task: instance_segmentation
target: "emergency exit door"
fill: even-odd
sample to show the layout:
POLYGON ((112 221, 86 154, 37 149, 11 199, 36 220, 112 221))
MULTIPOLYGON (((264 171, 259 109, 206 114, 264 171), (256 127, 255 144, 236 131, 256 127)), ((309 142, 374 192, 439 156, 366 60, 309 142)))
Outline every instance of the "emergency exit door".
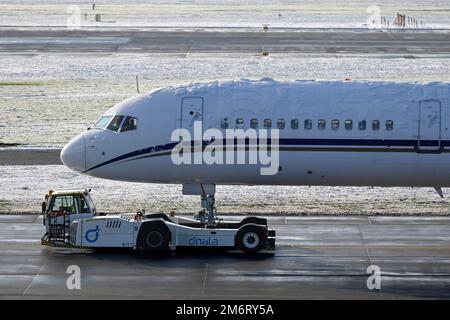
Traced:
POLYGON ((437 151, 441 149, 441 106, 440 101, 436 100, 425 100, 420 102, 419 109, 419 124, 418 147, 419 151, 437 151))

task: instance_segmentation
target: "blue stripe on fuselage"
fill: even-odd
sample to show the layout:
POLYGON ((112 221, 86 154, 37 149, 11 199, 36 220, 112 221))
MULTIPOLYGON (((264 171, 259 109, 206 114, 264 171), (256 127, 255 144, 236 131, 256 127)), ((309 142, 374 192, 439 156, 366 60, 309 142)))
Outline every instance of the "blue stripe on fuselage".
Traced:
MULTIPOLYGON (((375 147, 373 146, 384 147, 418 147, 418 140, 402 140, 380 139, 305 139, 283 138, 279 140, 279 146, 338 146, 343 147, 348 146, 375 147)), ((178 144, 178 142, 168 143, 168 144, 152 146, 147 148, 141 149, 122 155, 99 164, 92 167, 83 172, 84 173, 115 162, 138 156, 140 156, 157 152, 170 150, 178 144)), ((450 146, 450 140, 421 140, 421 146, 438 146, 440 142, 441 147, 450 146)), ((245 138, 245 145, 249 144, 249 139, 245 138)), ((203 141, 203 146, 208 145, 210 142, 203 141)), ((266 142, 270 146, 270 137, 266 142)), ((226 139, 223 139, 223 145, 226 145, 226 139)), ((234 145, 238 139, 234 139, 233 143, 234 145)))

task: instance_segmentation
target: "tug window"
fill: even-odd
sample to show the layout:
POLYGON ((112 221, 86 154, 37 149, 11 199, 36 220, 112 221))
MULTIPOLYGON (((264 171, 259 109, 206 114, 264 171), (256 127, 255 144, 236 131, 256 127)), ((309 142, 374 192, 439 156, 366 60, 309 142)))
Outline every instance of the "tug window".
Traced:
POLYGON ((326 121, 327 120, 322 119, 318 120, 318 129, 320 130, 324 130, 326 127, 326 121))
POLYGON ((388 120, 385 122, 386 130, 388 131, 392 131, 394 127, 394 122, 392 120, 388 120))
POLYGON ((253 129, 257 129, 258 127, 258 119, 251 119, 250 123, 250 127, 253 129))
POLYGON ((121 124, 124 117, 125 116, 118 116, 116 115, 110 123, 107 128, 113 131, 117 132, 119 129, 121 124))
POLYGON ((304 126, 305 130, 311 130, 312 128, 312 120, 310 119, 306 119, 304 122, 304 126))
POLYGON ((291 129, 296 130, 299 128, 299 120, 297 119, 292 119, 291 122, 291 129))
POLYGON ((228 122, 228 118, 224 118, 223 120, 222 118, 221 124, 221 128, 224 129, 228 129, 229 125, 228 122))
POLYGON ((126 117, 126 118, 122 126, 121 131, 122 132, 134 130, 138 129, 137 128, 137 119, 133 117, 126 117))
POLYGON ((353 128, 353 124, 352 120, 346 119, 344 125, 345 123, 345 130, 352 130, 353 128))
POLYGON ((331 122, 331 129, 334 130, 338 130, 339 128, 339 120, 335 119, 334 118, 331 122))
POLYGON ((104 129, 106 128, 113 117, 114 116, 102 116, 94 125, 93 127, 97 129, 104 129))
POLYGON ((264 128, 271 128, 272 126, 272 120, 270 119, 264 119, 264 128))
POLYGON ((244 119, 240 118, 239 118, 237 119, 236 120, 236 128, 243 128, 244 123, 244 119))
POLYGON ((378 120, 373 120, 372 123, 372 130, 377 131, 380 129, 380 121, 378 120))
POLYGON ((90 210, 88 205, 86 201, 83 196, 78 195, 77 198, 77 199, 79 203, 79 208, 80 212, 78 213, 90 213, 90 210))
POLYGON ((362 120, 358 122, 358 129, 361 130, 366 130, 366 120, 362 120))
POLYGON ((283 119, 278 119, 277 124, 277 128, 280 129, 285 129, 285 120, 283 119))
POLYGON ((50 206, 50 210, 54 212, 59 212, 76 213, 75 201, 74 196, 64 195, 66 196, 57 196, 53 198, 53 202, 50 206))

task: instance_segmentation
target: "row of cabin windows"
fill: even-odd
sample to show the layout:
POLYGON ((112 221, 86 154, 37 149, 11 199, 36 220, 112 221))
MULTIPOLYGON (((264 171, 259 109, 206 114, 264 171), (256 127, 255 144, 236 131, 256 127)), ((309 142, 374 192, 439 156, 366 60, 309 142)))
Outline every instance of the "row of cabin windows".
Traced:
MULTIPOLYGON (((319 119, 317 122, 317 128, 320 130, 325 130, 327 127, 327 121, 324 119, 319 119)), ((304 130, 311 130, 313 127, 313 120, 309 119, 304 119, 304 130)), ((380 130, 381 126, 381 122, 378 120, 372 120, 371 125, 372 130, 376 131, 380 130)), ((337 119, 333 119, 330 124, 331 130, 338 130, 340 127, 340 121, 337 119)), ((277 129, 286 129, 286 123, 285 119, 278 119, 276 122, 277 129)), ((347 119, 344 122, 343 127, 347 130, 353 130, 353 120, 347 119)), ((361 120, 357 122, 357 128, 360 130, 366 130, 367 126, 367 120, 361 120)), ((295 130, 299 129, 299 123, 300 123, 298 119, 292 119, 290 122, 291 129, 295 130)), ((389 131, 393 130, 394 126, 393 120, 385 120, 385 129, 389 131)), ((272 119, 263 119, 263 127, 267 129, 272 128, 272 119)), ((237 118, 236 121, 236 128, 243 128, 245 122, 243 118, 237 118)), ((257 129, 258 127, 258 119, 250 119, 250 128, 257 129)), ((221 128, 225 129, 229 128, 229 123, 227 117, 221 121, 221 128)))

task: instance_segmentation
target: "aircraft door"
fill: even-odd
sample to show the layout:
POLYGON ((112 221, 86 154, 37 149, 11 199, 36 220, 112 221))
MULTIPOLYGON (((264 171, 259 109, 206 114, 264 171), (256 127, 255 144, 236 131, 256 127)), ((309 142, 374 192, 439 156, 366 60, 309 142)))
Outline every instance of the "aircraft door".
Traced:
POLYGON ((441 106, 440 101, 436 100, 422 100, 419 105, 419 124, 418 147, 419 151, 439 151, 441 148, 441 106))
POLYGON ((203 98, 197 97, 187 97, 182 99, 181 122, 180 127, 189 130, 193 135, 194 126, 194 122, 203 120, 203 98))

